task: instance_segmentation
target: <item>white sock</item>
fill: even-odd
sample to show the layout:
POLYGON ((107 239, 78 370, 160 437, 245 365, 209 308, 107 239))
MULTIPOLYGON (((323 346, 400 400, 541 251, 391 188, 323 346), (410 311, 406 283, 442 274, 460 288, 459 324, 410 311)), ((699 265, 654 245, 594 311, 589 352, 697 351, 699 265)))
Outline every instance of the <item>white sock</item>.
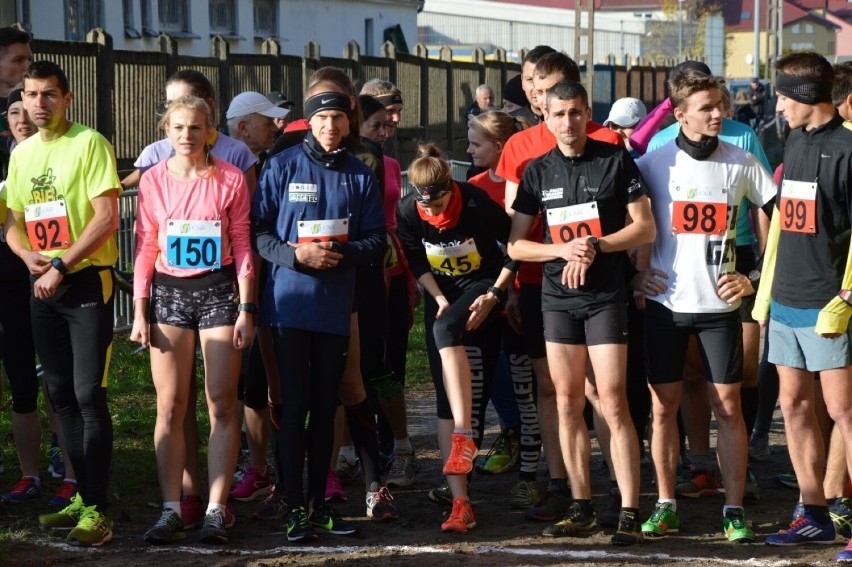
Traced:
POLYGON ((180 517, 182 518, 181 514, 180 505, 180 501, 168 501, 163 503, 163 508, 168 509, 176 513, 180 517))
POLYGON ((67 477, 63 479, 63 483, 68 482, 74 484, 76 487, 77 483, 76 479, 68 478, 67 477))
POLYGON ((406 438, 400 439, 394 439, 394 454, 406 455, 414 453, 413 447, 408 436, 404 437, 406 438))
POLYGON ((224 504, 215 503, 213 502, 209 502, 206 513, 210 514, 209 513, 214 510, 220 510, 224 512, 225 508, 226 508, 224 504))
POLYGON ((657 502, 661 504, 668 503, 671 505, 671 509, 673 513, 677 513, 677 503, 676 499, 659 499, 657 502))
POLYGON ((743 507, 739 506, 724 505, 723 508, 723 517, 725 517, 728 511, 729 510, 733 509, 734 510, 738 510, 743 511, 743 507))
POLYGON ((340 447, 339 452, 339 456, 343 456, 349 463, 355 463, 357 459, 356 453, 354 445, 340 447))
POLYGON ((458 428, 454 428, 453 433, 454 434, 461 434, 465 435, 468 439, 472 439, 473 438, 473 434, 472 430, 468 429, 458 428))
POLYGON ((36 476, 29 475, 25 475, 24 478, 29 478, 34 480, 37 487, 39 487, 41 486, 41 482, 40 477, 36 476))

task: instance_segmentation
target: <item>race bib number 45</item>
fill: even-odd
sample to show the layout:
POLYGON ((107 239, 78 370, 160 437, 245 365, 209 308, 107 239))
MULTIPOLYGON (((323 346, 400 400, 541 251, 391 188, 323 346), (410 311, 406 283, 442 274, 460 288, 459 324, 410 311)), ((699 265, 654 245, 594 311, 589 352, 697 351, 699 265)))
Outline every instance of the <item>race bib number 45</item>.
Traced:
POLYGON ((816 201, 817 183, 786 180, 782 181, 781 197, 779 205, 781 216, 781 227, 782 231, 810 234, 816 234, 816 201))
POLYGON ((347 242, 349 229, 348 219, 336 219, 332 220, 299 221, 297 226, 298 238, 298 243, 319 242, 338 242, 343 243, 347 242))
POLYGON ((29 242, 34 251, 48 251, 68 248, 71 243, 66 205, 64 200, 57 200, 25 206, 25 222, 29 242))
POLYGON ((221 221, 215 220, 179 220, 169 219, 167 223, 167 262, 170 267, 189 269, 217 268, 221 267, 222 250, 221 239, 221 221))
POLYGON ((551 241, 556 244, 567 243, 575 238, 588 236, 603 237, 597 203, 592 202, 557 208, 547 210, 547 220, 551 241))
POLYGON ((463 276, 479 269, 481 264, 481 258, 477 250, 475 242, 471 237, 458 245, 443 247, 426 242, 424 244, 428 261, 433 270, 449 276, 463 276))
POLYGON ((672 225, 671 229, 673 234, 693 234, 716 235, 725 234, 727 226, 727 192, 725 188, 716 186, 674 185, 670 191, 673 200, 672 219, 672 225))

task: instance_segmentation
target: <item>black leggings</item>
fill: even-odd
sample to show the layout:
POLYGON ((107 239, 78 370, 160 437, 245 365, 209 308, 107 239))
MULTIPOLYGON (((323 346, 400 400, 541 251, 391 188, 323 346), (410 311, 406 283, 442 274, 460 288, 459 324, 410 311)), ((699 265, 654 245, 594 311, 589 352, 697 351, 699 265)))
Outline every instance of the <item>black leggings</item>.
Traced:
POLYGON ((84 503, 102 508, 108 505, 107 489, 113 444, 113 428, 107 402, 107 379, 113 334, 113 307, 114 285, 112 271, 108 269, 88 268, 65 276, 54 296, 45 300, 31 298, 31 313, 34 342, 44 371, 44 382, 65 440, 67 452, 77 476, 78 488, 84 503))
POLYGON ((644 438, 648 426, 651 407, 651 398, 648 384, 644 352, 644 312, 637 309, 634 298, 630 297, 627 304, 628 322, 628 343, 626 377, 626 390, 629 410, 638 439, 640 448, 644 449, 644 438))
POLYGON ((26 414, 36 411, 39 389, 35 368, 35 352, 30 313, 30 286, 27 280, 18 281, 0 281, 0 296, 4 300, 3 307, 0 311, 0 356, 10 383, 13 413, 26 414))
MULTIPOLYGON (((407 283, 405 273, 390 277, 388 286, 387 307, 388 324, 387 333, 387 350, 385 356, 386 365, 390 372, 388 379, 381 384, 374 384, 374 388, 368 388, 368 394, 372 396, 371 390, 376 392, 377 399, 392 399, 402 393, 405 385, 407 354, 412 313, 409 304, 407 283)), ((380 440, 383 447, 392 450, 394 438, 393 433, 382 412, 378 411, 379 405, 375 401, 374 406, 377 410, 380 440)))
POLYGON ((431 373, 436 392, 437 418, 442 419, 453 419, 443 380, 442 364, 439 352, 440 348, 464 345, 471 370, 472 402, 472 429, 477 447, 481 444, 484 431, 485 414, 496 362, 499 351, 499 334, 495 318, 496 308, 475 332, 465 332, 465 324, 470 315, 469 307, 477 297, 485 293, 490 284, 485 281, 468 288, 462 295, 450 299, 452 303, 436 321, 437 304, 433 298, 427 294, 424 313, 425 335, 431 373))
POLYGON ((285 499, 290 507, 306 505, 302 476, 306 451, 308 460, 308 482, 307 503, 318 507, 324 502, 327 472, 332 453, 334 420, 338 399, 338 391, 346 362, 349 338, 345 336, 283 327, 272 327, 272 334, 278 365, 282 396, 282 405, 278 416, 280 427, 278 437, 277 466, 284 484, 285 499), (307 429, 305 423, 309 411, 310 415, 307 429))

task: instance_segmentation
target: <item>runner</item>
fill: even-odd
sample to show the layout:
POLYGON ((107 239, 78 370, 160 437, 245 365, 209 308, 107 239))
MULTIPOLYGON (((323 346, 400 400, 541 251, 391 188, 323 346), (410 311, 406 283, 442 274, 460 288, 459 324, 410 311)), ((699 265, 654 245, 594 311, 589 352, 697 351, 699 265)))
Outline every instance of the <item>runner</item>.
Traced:
POLYGON ((724 533, 730 541, 753 542, 756 536, 745 520, 742 503, 747 461, 747 440, 741 408, 740 388, 743 377, 742 327, 738 310, 741 297, 754 293, 748 277, 736 272, 736 217, 743 198, 760 207, 771 201, 775 190, 770 175, 752 154, 718 139, 722 124, 722 101, 717 79, 701 72, 690 70, 676 73, 670 80, 670 96, 680 131, 677 138, 639 160, 639 166, 650 188, 658 239, 639 256, 638 289, 648 297, 645 313, 645 354, 652 397, 653 433, 651 447, 659 494, 655 510, 641 528, 646 535, 659 537, 679 531, 675 493, 675 476, 680 444, 676 416, 680 407, 684 360, 690 335, 696 335, 707 381, 708 394, 719 427, 718 454, 726 490, 723 514, 724 533))
POLYGON ((627 407, 625 388, 627 337, 625 271, 628 260, 624 250, 652 241, 655 230, 642 177, 625 149, 590 139, 585 130, 592 115, 585 87, 574 81, 561 81, 546 91, 544 106, 545 124, 557 139, 557 147, 526 166, 515 203, 509 254, 518 261, 545 262, 542 301, 545 340, 550 370, 556 390, 560 442, 574 501, 561 520, 542 531, 548 537, 593 535, 598 529, 592 505, 589 468, 590 442, 583 416, 587 365, 590 358, 592 372, 588 377, 599 393, 602 413, 611 431, 610 447, 613 468, 622 496, 621 519, 611 543, 625 546, 642 541, 638 525, 639 454, 637 439, 627 407), (545 224, 545 243, 526 239, 539 212, 545 224), (628 213, 633 222, 625 226, 628 213))
POLYGON ((97 132, 66 118, 72 99, 66 74, 54 63, 41 61, 33 63, 25 73, 23 91, 24 106, 40 133, 21 143, 10 158, 10 173, 6 185, 8 209, 6 238, 10 248, 27 264, 32 280, 31 315, 36 351, 41 361, 49 399, 57 414, 71 462, 77 475, 79 492, 61 512, 39 516, 41 528, 72 529, 66 538, 71 545, 100 546, 113 538, 107 487, 112 453, 112 423, 106 393, 113 327, 113 283, 111 267, 117 259, 115 233, 118 224, 117 201, 120 189, 112 146, 97 132))

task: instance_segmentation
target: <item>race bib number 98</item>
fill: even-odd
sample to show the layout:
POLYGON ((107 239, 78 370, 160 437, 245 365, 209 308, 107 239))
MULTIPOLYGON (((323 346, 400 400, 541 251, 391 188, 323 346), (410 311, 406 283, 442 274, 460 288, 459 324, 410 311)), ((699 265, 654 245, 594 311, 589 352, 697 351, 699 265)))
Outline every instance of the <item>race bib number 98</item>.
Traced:
POLYGON ((213 220, 175 220, 169 219, 167 223, 167 262, 170 267, 189 269, 217 268, 221 267, 222 248, 221 243, 221 221, 213 220))
POLYGON ((67 249, 71 243, 66 205, 64 200, 56 200, 43 203, 25 206, 25 220, 28 239, 33 250, 38 252, 62 249, 67 249))
POLYGON ((810 234, 816 234, 816 199, 817 183, 786 180, 782 181, 781 196, 779 205, 781 216, 781 227, 782 231, 810 234))
POLYGON ((690 234, 719 235, 726 233, 727 223, 727 198, 725 189, 717 186, 710 186, 676 185, 671 191, 673 202, 671 230, 673 234, 690 234))
POLYGON ((481 264, 481 259, 473 239, 469 238, 459 245, 443 247, 426 242, 424 242, 427 258, 432 269, 437 272, 450 276, 463 276, 479 269, 481 264))
POLYGON ((590 236, 603 237, 597 203, 592 202, 557 208, 547 210, 547 220, 551 241, 556 244, 566 243, 576 238, 590 236))

